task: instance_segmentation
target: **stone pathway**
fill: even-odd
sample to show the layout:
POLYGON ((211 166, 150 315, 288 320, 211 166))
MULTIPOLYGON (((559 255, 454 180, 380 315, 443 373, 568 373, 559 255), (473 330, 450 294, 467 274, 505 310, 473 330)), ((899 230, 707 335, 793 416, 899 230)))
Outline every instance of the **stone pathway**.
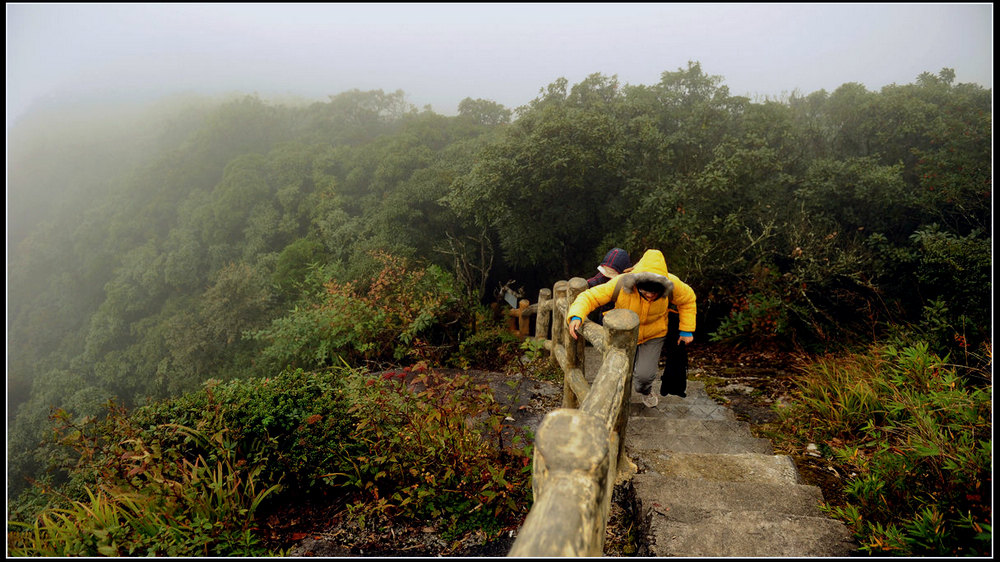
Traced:
MULTIPOLYGON (((729 409, 709 397, 700 381, 688 381, 687 397, 663 396, 656 408, 647 408, 633 391, 625 450, 636 471, 624 485, 631 486, 638 518, 639 556, 712 557, 848 557, 856 548, 848 529, 842 523, 823 514, 819 507, 823 500, 820 488, 802 483, 791 457, 775 454, 768 440, 754 437, 729 409)), ((590 368, 594 358, 588 353, 588 374, 596 373, 597 367, 590 368)))

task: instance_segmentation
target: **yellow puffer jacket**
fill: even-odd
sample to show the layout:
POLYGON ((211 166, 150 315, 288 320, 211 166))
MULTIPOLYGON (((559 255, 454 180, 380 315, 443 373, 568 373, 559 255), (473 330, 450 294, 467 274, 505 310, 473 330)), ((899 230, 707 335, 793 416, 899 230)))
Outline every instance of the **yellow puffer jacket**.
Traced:
POLYGON ((638 315, 640 323, 638 339, 639 345, 651 339, 665 336, 667 332, 667 311, 671 303, 675 305, 679 314, 679 330, 694 333, 696 324, 696 296, 694 290, 675 275, 669 273, 662 253, 658 250, 647 250, 629 273, 620 275, 608 282, 589 289, 579 295, 569 309, 567 316, 567 323, 573 317, 586 318, 591 311, 611 301, 616 286, 621 285, 614 309, 630 309, 638 315), (651 302, 641 297, 635 288, 635 284, 642 281, 654 281, 662 284, 665 289, 664 297, 651 302))

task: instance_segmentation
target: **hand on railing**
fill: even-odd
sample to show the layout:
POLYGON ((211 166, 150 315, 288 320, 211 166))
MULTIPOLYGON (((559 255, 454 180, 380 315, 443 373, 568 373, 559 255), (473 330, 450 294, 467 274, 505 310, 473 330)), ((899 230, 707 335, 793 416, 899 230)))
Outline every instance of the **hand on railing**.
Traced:
POLYGON ((571 318, 571 319, 568 325, 569 333, 573 339, 578 339, 577 333, 577 329, 582 325, 582 319, 575 316, 571 318))

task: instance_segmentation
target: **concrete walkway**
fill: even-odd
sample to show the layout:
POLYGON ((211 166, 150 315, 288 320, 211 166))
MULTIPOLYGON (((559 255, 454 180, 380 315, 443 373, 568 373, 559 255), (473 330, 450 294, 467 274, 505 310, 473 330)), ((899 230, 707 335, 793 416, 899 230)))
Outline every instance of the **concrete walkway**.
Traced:
MULTIPOLYGON (((820 488, 802 483, 791 457, 775 454, 769 440, 753 437, 746 425, 738 421, 732 411, 710 399, 700 381, 688 381, 687 397, 663 396, 656 408, 645 407, 634 390, 625 448, 635 472, 624 484, 634 498, 638 517, 639 556, 712 557, 842 557, 850 555, 856 547, 846 526, 822 513, 819 507, 823 500, 820 488)), ((587 374, 596 373, 597 365, 590 369, 592 360, 601 360, 588 354, 587 374)))

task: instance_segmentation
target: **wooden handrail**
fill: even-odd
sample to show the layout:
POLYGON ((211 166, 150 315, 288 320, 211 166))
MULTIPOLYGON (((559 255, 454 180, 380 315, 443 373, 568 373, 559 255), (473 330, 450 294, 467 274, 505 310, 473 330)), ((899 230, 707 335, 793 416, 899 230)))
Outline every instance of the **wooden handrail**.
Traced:
POLYGON ((585 320, 578 339, 571 338, 566 327, 566 313, 571 303, 588 286, 583 278, 555 283, 551 293, 546 289, 540 291, 538 304, 520 308, 521 318, 530 310, 536 315, 536 339, 543 342, 564 373, 563 407, 546 415, 537 431, 534 450, 533 479, 534 502, 509 554, 513 557, 602 556, 611 497, 619 466, 625 465, 624 437, 627 426, 633 364, 639 324, 638 316, 632 311, 617 308, 605 315, 602 327, 585 320), (584 370, 584 353, 587 340, 603 355, 603 361, 592 383, 587 382, 584 370))

